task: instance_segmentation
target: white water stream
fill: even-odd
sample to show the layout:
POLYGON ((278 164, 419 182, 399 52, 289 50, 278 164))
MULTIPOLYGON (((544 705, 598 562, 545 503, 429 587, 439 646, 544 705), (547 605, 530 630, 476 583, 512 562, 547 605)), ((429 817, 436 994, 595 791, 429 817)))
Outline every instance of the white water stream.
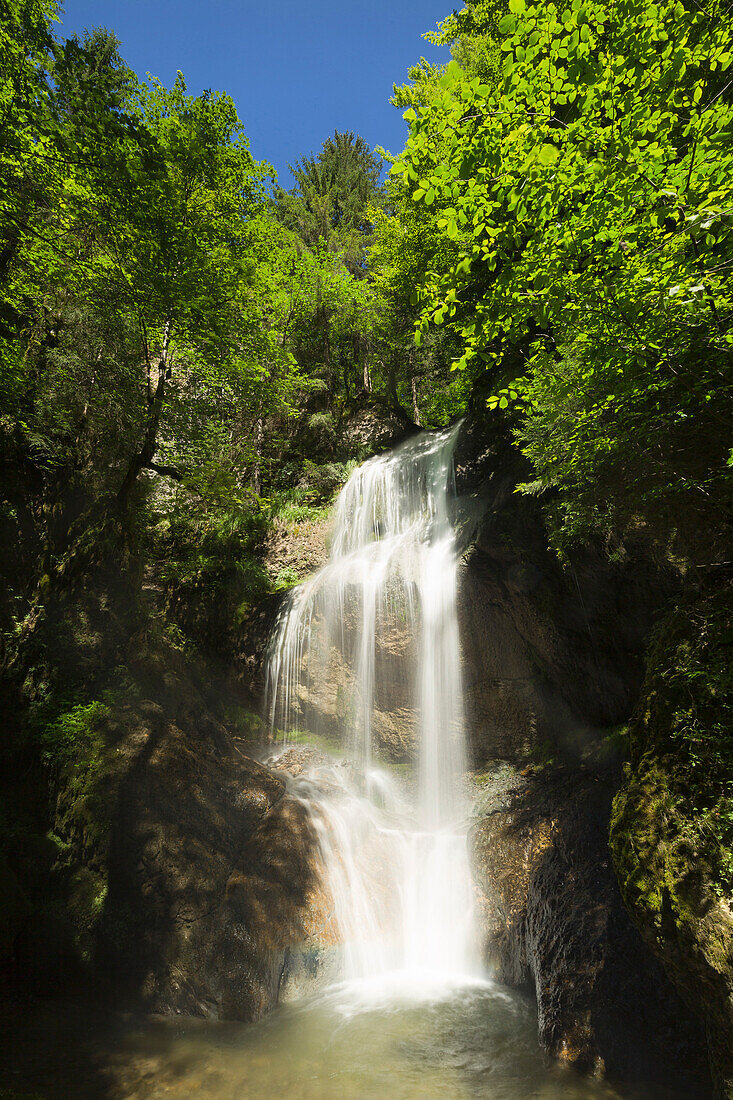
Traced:
POLYGON ((482 979, 476 948, 467 850, 462 699, 456 607, 456 548, 450 517, 454 432, 422 435, 355 471, 338 500, 332 555, 327 565, 291 595, 273 640, 270 670, 273 727, 299 746, 310 734, 330 735, 347 760, 299 749, 295 754, 306 770, 292 779, 291 791, 309 810, 320 844, 325 892, 331 899, 342 953, 342 982, 315 996, 284 1003, 256 1025, 178 1017, 107 1017, 98 1011, 42 999, 24 1011, 0 1015, 0 1085, 49 1097, 97 1100, 101 1091, 138 1100, 230 1100, 244 1097, 283 1100, 622 1100, 693 1100, 668 1085, 620 1093, 602 1081, 586 1080, 546 1061, 537 1044, 537 1014, 531 1000, 482 979), (390 730, 392 755, 402 733, 415 744, 406 770, 379 766, 379 748, 390 730))
POLYGON ((465 757, 460 658, 456 606, 457 553, 450 512, 456 428, 440 433, 422 433, 389 453, 366 462, 352 474, 337 500, 331 558, 313 577, 295 589, 280 618, 271 649, 269 669, 270 718, 275 735, 302 743, 319 723, 318 711, 308 704, 316 697, 332 701, 331 734, 335 723, 349 767, 317 760, 298 781, 297 793, 307 805, 319 839, 325 880, 343 949, 343 978, 364 988, 403 993, 415 988, 440 988, 479 977, 466 832, 467 809, 462 791, 465 757), (401 736, 414 745, 412 766, 401 780, 379 764, 375 717, 390 712, 401 736))

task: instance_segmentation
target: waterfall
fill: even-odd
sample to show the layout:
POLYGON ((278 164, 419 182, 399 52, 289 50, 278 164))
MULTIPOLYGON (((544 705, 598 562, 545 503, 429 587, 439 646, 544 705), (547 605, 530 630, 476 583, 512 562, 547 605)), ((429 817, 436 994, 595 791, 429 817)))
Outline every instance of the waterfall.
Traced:
POLYGON ((466 832, 465 745, 456 597, 457 551, 450 513, 456 427, 440 433, 421 433, 387 454, 369 460, 353 472, 337 500, 331 554, 327 564, 292 593, 281 614, 269 651, 268 696, 273 735, 301 743, 310 736, 337 734, 347 764, 319 757, 294 784, 294 792, 307 806, 319 840, 324 886, 330 895, 343 949, 344 978, 380 983, 397 975, 400 985, 463 980, 478 973, 466 832), (376 722, 386 714, 410 751, 406 776, 384 766, 376 722))

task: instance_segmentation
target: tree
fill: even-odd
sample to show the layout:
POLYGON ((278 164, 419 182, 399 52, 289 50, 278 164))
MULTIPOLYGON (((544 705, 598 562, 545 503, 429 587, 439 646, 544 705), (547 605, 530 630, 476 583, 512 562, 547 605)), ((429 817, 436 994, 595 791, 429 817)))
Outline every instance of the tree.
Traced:
POLYGON ((515 0, 498 26, 503 62, 499 82, 484 81, 453 60, 439 79, 440 94, 405 113, 412 127, 405 152, 392 168, 453 247, 421 279, 418 346, 433 325, 447 325, 465 345, 458 367, 494 377, 494 405, 505 408, 523 397, 527 410, 522 437, 543 485, 563 485, 587 519, 608 522, 640 507, 669 512, 677 498, 720 501, 728 480, 725 463, 731 447, 731 298, 729 274, 733 244, 730 226, 733 113, 729 85, 733 38, 730 19, 670 0, 649 7, 632 0, 575 0, 567 9, 515 0))
POLYGON ((119 57, 115 38, 102 30, 82 40, 54 44, 41 111, 48 140, 33 148, 43 186, 21 212, 22 196, 15 196, 14 215, 21 227, 1 290, 14 322, 0 337, 2 413, 16 428, 45 479, 45 494, 53 503, 55 537, 46 541, 53 556, 64 553, 73 523, 92 505, 116 502, 127 510, 144 469, 190 484, 197 492, 244 502, 247 473, 263 460, 252 445, 256 425, 269 415, 289 415, 297 366, 283 340, 285 255, 297 256, 295 241, 266 211, 263 181, 271 169, 253 161, 232 101, 224 95, 188 96, 181 75, 172 89, 141 85, 119 57))
MULTIPOLYGON (((5 277, 26 227, 26 217, 42 191, 35 179, 39 161, 38 153, 46 148, 48 138, 44 131, 45 111, 49 92, 44 75, 50 62, 52 46, 49 23, 58 6, 53 0, 3 0, 0 4, 0 281, 5 277)), ((6 308, 0 316, 0 322, 10 320, 6 308)))
POLYGON ((352 273, 360 276, 365 274, 365 251, 371 238, 373 208, 383 205, 384 193, 380 181, 382 166, 381 158, 373 154, 365 140, 351 132, 341 133, 335 131, 334 136, 327 138, 318 154, 304 157, 290 168, 296 184, 289 192, 279 187, 275 193, 275 210, 282 223, 298 234, 310 249, 323 240, 330 251, 343 254, 345 264, 352 273))

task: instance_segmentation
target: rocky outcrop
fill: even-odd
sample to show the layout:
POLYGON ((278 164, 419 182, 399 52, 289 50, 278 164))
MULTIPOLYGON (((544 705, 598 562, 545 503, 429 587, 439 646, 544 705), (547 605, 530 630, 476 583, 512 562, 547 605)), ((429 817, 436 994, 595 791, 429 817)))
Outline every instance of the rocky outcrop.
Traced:
POLYGON ((537 499, 516 494, 515 487, 530 476, 522 456, 498 426, 491 436, 479 422, 469 421, 459 439, 456 455, 457 512, 466 551, 459 589, 459 610, 464 656, 464 682, 469 736, 476 766, 495 756, 518 761, 538 752, 579 760, 598 740, 598 732, 626 721, 636 701, 643 679, 645 648, 649 632, 677 583, 669 568, 657 565, 639 537, 618 548, 615 562, 601 546, 578 547, 563 565, 550 549, 544 519, 537 499))
POLYGON ((705 1020, 711 1065, 718 1098, 733 1098, 733 825, 731 821, 733 697, 733 586, 723 584, 690 599, 670 616, 659 633, 651 654, 643 695, 630 729, 631 755, 623 785, 615 799, 611 825, 611 848, 624 901, 644 938, 690 1006, 705 1020))
POLYGON ((375 394, 361 394, 352 400, 346 408, 339 427, 336 450, 345 457, 351 458, 356 457, 361 461, 395 446, 409 435, 419 430, 398 405, 389 402, 375 394))
POLYGON ((614 782, 589 770, 551 769, 522 775, 506 764, 495 766, 484 778, 481 815, 470 836, 487 964, 499 980, 515 987, 535 987, 541 1045, 553 1056, 584 1071, 623 1080, 667 1082, 670 1095, 709 1096, 702 1026, 693 1018, 646 949, 624 910, 616 883, 607 844, 608 817, 614 782))
MULTIPOLYGON (((675 581, 669 570, 657 566, 639 540, 620 548, 614 563, 602 547, 582 547, 563 566, 549 548, 546 527, 538 500, 515 493, 516 485, 529 475, 521 455, 499 423, 490 429, 476 419, 467 419, 460 432, 456 452, 456 517, 465 551, 458 592, 468 737, 473 766, 498 756, 515 761, 559 755, 579 761, 610 728, 628 720, 642 682, 646 637, 675 581)), ((377 631, 374 738, 385 759, 401 764, 413 756, 415 719, 410 628, 398 629, 392 620, 377 631)), ((352 688, 334 650, 332 675, 313 675, 298 703, 301 729, 328 739, 339 737, 352 688)), ((324 564, 328 521, 285 525, 271 536, 272 570, 288 567, 300 576, 324 564)), ((367 404, 355 412, 354 431, 377 418, 385 439, 392 443, 406 427, 392 421, 381 407, 367 404)), ((256 667, 254 656, 245 663, 256 667)))
POLYGON ((275 1006, 287 951, 308 938, 320 894, 313 854, 314 842, 303 806, 288 796, 284 779, 241 753, 225 728, 205 713, 175 662, 166 654, 165 692, 118 710, 104 737, 115 740, 119 758, 105 778, 112 801, 106 868, 107 888, 95 935, 95 970, 151 1010, 252 1020, 275 1006))
POLYGON ((312 833, 304 806, 289 794, 285 777, 250 757, 237 720, 242 705, 207 663, 181 648, 178 635, 141 608, 134 578, 121 563, 108 562, 53 600, 38 618, 17 661, 24 677, 16 704, 45 722, 40 737, 53 752, 54 770, 50 777, 52 857, 47 879, 34 883, 26 873, 34 868, 17 848, 9 852, 10 869, 30 882, 26 927, 14 931, 10 951, 30 990, 68 990, 71 977, 116 998, 151 1010, 253 1020, 275 1006, 288 951, 299 949, 326 920, 312 833))
MULTIPOLYGON (((611 801, 621 781, 619 770, 592 777, 593 768, 635 709, 642 693, 650 634, 681 589, 680 576, 656 560, 640 529, 610 556, 605 546, 576 547, 562 563, 550 548, 539 502, 513 490, 531 476, 517 451, 499 430, 493 441, 479 424, 468 422, 457 449, 457 506, 466 550, 459 594, 468 728, 475 766, 498 757, 521 764, 555 762, 542 776, 519 782, 475 828, 474 845, 489 957, 502 981, 536 987, 541 1041, 556 1057, 624 1077, 663 1076, 665 1065, 674 1068, 670 1085, 687 1080, 694 1095, 706 1095, 702 1020, 707 1030, 718 1094, 731 1096, 731 974, 730 907, 707 880, 691 809, 679 813, 687 778, 678 783, 685 750, 678 735, 671 736, 669 711, 653 718, 654 738, 645 717, 634 723, 632 769, 616 802, 611 835, 617 879, 607 846, 611 801), (550 780, 561 761, 570 770, 564 779, 550 780)), ((717 707, 720 722, 725 691, 718 682, 717 700, 705 700, 708 715, 717 707)), ((697 684, 705 681, 701 660, 697 684)))

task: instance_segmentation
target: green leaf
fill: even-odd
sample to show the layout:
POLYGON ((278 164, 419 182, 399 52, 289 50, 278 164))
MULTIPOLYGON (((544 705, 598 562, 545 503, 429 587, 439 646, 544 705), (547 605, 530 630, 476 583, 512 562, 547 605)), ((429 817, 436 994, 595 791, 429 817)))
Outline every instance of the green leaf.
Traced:
POLYGON ((537 154, 537 159, 540 164, 544 166, 550 166, 554 164, 560 155, 556 146, 549 144, 543 144, 540 148, 537 154))

